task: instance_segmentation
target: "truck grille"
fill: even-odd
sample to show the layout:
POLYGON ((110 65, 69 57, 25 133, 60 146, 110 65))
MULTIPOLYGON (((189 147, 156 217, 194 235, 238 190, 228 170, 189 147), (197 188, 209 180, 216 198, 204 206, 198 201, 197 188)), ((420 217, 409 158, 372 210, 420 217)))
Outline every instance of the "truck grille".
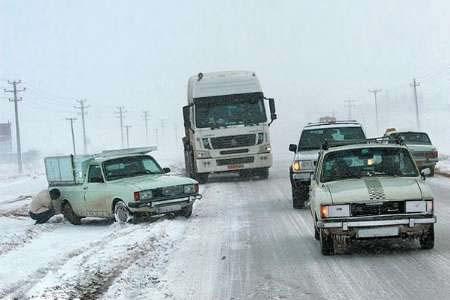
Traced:
POLYGON ((405 213, 405 201, 393 201, 389 202, 378 203, 371 205, 372 204, 357 203, 351 204, 351 215, 356 217, 357 216, 370 216, 381 215, 400 214, 405 213))
POLYGON ((222 159, 220 159, 216 160, 218 166, 229 165, 238 164, 253 163, 254 161, 254 157, 240 157, 240 158, 222 159))
POLYGON ((235 148, 238 147, 244 147, 251 146, 256 144, 256 135, 254 134, 245 134, 247 135, 243 135, 227 136, 221 137, 211 138, 211 143, 213 148, 216 149, 235 148))

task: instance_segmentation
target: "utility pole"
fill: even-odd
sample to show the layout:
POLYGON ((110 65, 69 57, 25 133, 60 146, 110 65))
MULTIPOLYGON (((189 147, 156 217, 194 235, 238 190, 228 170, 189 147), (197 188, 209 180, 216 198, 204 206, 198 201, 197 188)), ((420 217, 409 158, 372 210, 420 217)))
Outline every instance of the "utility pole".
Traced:
POLYGON ((148 111, 144 111, 145 130, 146 143, 148 144, 149 140, 149 130, 148 125, 149 117, 149 113, 148 111))
POLYGON ((13 89, 12 90, 8 90, 4 89, 5 94, 6 93, 12 93, 14 97, 9 99, 10 102, 14 102, 15 114, 16 139, 17 150, 17 154, 18 172, 21 173, 23 172, 22 154, 21 145, 20 132, 19 121, 18 102, 23 100, 20 96, 20 98, 17 97, 19 92, 22 92, 26 90, 25 88, 19 89, 17 87, 18 84, 21 84, 21 80, 17 80, 19 81, 8 81, 8 84, 12 85, 13 89))
POLYGON ((126 136, 127 148, 130 148, 129 137, 129 129, 133 126, 129 125, 127 125, 125 126, 126 130, 126 136))
POLYGON ((348 119, 351 120, 352 118, 352 108, 356 106, 355 105, 357 101, 357 100, 350 99, 343 101, 347 104, 344 104, 347 106, 348 110, 348 119))
POLYGON ((412 88, 413 86, 414 94, 415 103, 416 117, 416 121, 417 129, 420 130, 420 126, 419 111, 418 99, 417 92, 417 87, 421 85, 420 84, 415 78, 413 78, 413 82, 411 85, 412 88))
POLYGON ((376 130, 377 130, 376 134, 378 135, 379 131, 379 117, 378 112, 377 97, 377 93, 381 92, 383 90, 379 89, 374 89, 370 90, 371 89, 367 90, 374 95, 375 106, 376 120, 376 130))
POLYGON ((78 119, 74 118, 66 118, 70 123, 72 139, 73 151, 73 155, 76 156, 76 151, 75 140, 74 131, 73 122, 78 119))
POLYGON ((79 107, 75 106, 73 107, 76 109, 80 109, 80 112, 82 120, 82 124, 83 140, 83 153, 86 154, 87 154, 87 141, 86 132, 85 115, 87 114, 86 109, 90 106, 86 106, 85 104, 86 100, 77 100, 77 101, 80 105, 79 107))
POLYGON ((121 138, 121 146, 123 149, 124 145, 124 128, 123 123, 124 115, 126 112, 123 106, 117 107, 118 111, 115 112, 120 120, 120 124, 121 138))

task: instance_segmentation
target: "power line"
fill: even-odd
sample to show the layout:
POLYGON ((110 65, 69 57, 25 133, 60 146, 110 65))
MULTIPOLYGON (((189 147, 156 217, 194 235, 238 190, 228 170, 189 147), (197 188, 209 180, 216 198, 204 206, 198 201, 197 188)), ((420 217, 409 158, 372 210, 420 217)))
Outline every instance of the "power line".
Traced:
POLYGON ((80 105, 79 107, 75 106, 74 107, 75 109, 79 109, 80 111, 81 116, 82 120, 82 124, 83 140, 83 153, 86 154, 87 154, 87 141, 86 132, 85 115, 87 114, 86 109, 90 107, 85 105, 86 100, 85 99, 83 100, 76 100, 80 105))
POLYGON ((119 110, 114 113, 117 114, 119 119, 120 119, 120 123, 121 141, 121 146, 123 149, 124 145, 124 128, 123 123, 124 115, 126 112, 124 107, 122 106, 116 108, 119 110))
POLYGON ((420 124, 419 113, 419 109, 417 93, 417 87, 420 86, 420 82, 416 81, 415 77, 414 79, 413 77, 413 83, 412 81, 411 87, 413 87, 414 93, 415 106, 416 112, 416 121, 417 129, 420 130, 420 124))
POLYGON ((78 119, 74 118, 65 118, 70 122, 71 132, 72 139, 73 151, 73 155, 76 156, 76 151, 75 140, 74 131, 73 122, 78 119))
POLYGON ((374 95, 375 106, 376 120, 376 125, 377 135, 379 132, 379 120, 378 109, 377 98, 377 94, 383 90, 379 89, 369 89, 368 91, 374 95))
POLYGON ((14 102, 15 115, 15 119, 17 147, 17 154, 18 172, 21 173, 23 172, 22 153, 21 146, 20 131, 19 122, 18 101, 22 101, 22 97, 18 98, 17 94, 26 90, 26 88, 19 89, 18 90, 17 85, 22 83, 19 79, 18 81, 8 81, 8 84, 12 85, 14 89, 10 90, 4 89, 5 94, 6 93, 12 93, 13 95, 13 99, 9 99, 10 102, 14 102))

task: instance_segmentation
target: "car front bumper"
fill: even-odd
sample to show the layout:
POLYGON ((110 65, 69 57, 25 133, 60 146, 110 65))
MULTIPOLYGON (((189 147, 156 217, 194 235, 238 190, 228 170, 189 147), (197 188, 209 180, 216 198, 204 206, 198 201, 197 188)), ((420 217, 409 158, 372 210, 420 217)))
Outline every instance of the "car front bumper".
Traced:
POLYGON ((432 224, 436 223, 436 216, 431 216, 433 217, 417 218, 413 217, 409 218, 398 219, 384 220, 362 220, 348 221, 350 220, 344 221, 331 221, 327 222, 319 221, 317 223, 317 228, 339 228, 344 230, 348 230, 348 228, 367 227, 379 227, 383 226, 404 225, 408 225, 409 227, 413 227, 417 224, 432 224))
POLYGON ((128 205, 129 210, 133 213, 160 214, 168 213, 172 212, 178 211, 184 208, 193 204, 197 200, 203 199, 201 194, 192 195, 180 198, 166 199, 159 199, 154 201, 140 202, 129 202, 128 205))

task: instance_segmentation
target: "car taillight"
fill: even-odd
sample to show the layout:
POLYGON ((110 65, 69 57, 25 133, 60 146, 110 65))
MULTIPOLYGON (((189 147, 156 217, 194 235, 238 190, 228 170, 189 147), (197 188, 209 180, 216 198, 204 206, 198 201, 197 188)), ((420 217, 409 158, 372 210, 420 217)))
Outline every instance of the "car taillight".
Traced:
POLYGON ((137 202, 141 201, 140 200, 140 192, 134 192, 134 200, 137 202))
POLYGON ((199 184, 194 184, 194 189, 195 193, 198 193, 199 191, 199 184))

